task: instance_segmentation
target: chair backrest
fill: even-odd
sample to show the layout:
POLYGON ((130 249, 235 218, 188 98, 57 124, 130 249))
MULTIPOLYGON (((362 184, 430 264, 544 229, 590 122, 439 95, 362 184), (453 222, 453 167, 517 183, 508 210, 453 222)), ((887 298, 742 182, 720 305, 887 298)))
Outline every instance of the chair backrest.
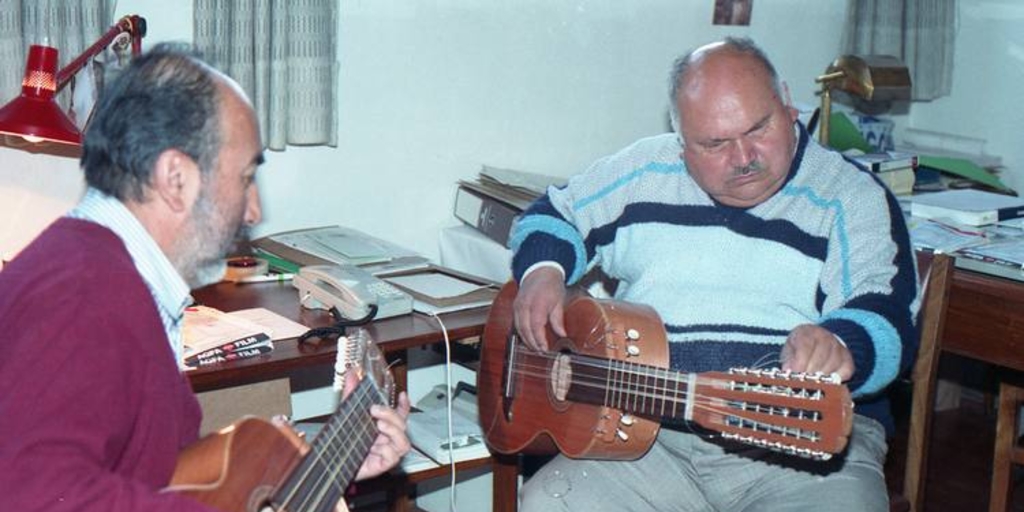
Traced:
POLYGON ((944 254, 932 254, 919 252, 917 257, 919 274, 922 282, 923 298, 919 314, 920 337, 916 360, 911 374, 912 392, 910 419, 902 496, 906 499, 912 512, 922 511, 926 474, 928 441, 930 437, 939 359, 949 294, 953 276, 953 258, 944 254))

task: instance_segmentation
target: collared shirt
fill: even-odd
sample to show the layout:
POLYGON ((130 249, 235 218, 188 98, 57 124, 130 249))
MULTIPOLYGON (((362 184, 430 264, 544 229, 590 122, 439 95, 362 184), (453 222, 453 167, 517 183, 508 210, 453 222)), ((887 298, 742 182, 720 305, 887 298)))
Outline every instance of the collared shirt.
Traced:
POLYGON ((67 217, 90 221, 108 228, 121 238, 136 267, 153 297, 176 359, 181 362, 183 351, 183 321, 185 308, 192 303, 189 287, 149 233, 121 201, 90 186, 78 205, 68 213, 67 217))

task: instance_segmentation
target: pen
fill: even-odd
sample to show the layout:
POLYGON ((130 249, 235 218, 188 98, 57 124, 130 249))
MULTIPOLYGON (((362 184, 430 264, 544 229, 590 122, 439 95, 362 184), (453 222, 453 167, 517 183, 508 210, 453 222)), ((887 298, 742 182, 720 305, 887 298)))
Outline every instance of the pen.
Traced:
POLYGON ((274 282, 282 282, 290 280, 294 277, 294 273, 282 273, 278 274, 255 275, 244 277, 235 282, 240 284, 251 283, 274 282))

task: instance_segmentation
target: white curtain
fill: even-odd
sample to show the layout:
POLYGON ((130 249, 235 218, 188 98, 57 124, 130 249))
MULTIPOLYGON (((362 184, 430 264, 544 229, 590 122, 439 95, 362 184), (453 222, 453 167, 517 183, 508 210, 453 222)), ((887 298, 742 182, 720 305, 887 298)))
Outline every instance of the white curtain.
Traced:
POLYGON ((955 35, 956 9, 955 0, 850 0, 844 37, 844 53, 864 55, 876 54, 897 56, 909 68, 912 82, 912 100, 932 100, 949 94, 951 90, 955 35))
POLYGON ((195 18, 194 29, 196 46, 207 60, 240 83, 252 100, 258 115, 264 147, 274 150, 283 150, 286 145, 337 145, 337 0, 194 0, 195 18))
MULTIPOLYGON (((114 0, 0 0, 0 105, 19 95, 29 46, 33 44, 44 44, 58 48, 60 68, 66 65, 100 37, 114 23, 113 16, 114 0)), ((66 108, 70 102, 71 88, 67 87, 57 96, 61 104, 66 108)))

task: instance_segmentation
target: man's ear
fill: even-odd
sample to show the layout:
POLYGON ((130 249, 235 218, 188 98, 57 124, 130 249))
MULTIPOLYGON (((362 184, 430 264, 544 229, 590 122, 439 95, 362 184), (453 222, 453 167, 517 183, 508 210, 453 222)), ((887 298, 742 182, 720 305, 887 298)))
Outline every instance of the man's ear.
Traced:
POLYGON ((796 122, 799 116, 799 112, 793 105, 790 92, 788 85, 785 81, 781 81, 781 87, 783 96, 784 106, 792 122, 796 122))
POLYGON ((189 156, 176 149, 168 149, 161 153, 157 158, 151 178, 151 185, 153 192, 153 199, 161 203, 173 213, 186 213, 190 212, 201 188, 201 177, 199 168, 195 161, 189 156))

